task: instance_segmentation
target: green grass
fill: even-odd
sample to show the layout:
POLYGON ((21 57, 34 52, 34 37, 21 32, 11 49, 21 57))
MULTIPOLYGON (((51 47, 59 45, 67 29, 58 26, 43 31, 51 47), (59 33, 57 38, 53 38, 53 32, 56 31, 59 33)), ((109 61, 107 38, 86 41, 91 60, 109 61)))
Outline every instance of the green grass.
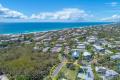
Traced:
POLYGON ((77 65, 75 70, 70 70, 70 69, 66 67, 66 64, 62 69, 58 75, 61 73, 64 74, 64 77, 69 80, 75 80, 77 75, 77 73, 78 71, 77 72, 78 68, 77 70, 78 66, 77 65))

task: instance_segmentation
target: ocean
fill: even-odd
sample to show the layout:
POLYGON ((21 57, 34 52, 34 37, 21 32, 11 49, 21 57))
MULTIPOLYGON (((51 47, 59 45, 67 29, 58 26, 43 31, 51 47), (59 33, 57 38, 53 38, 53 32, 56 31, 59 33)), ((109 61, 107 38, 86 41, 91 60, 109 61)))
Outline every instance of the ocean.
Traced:
POLYGON ((71 28, 76 28, 89 26, 94 25, 108 24, 111 22, 83 22, 77 23, 79 22, 75 23, 76 22, 72 23, 74 22, 70 23, 61 23, 57 22, 53 23, 47 22, 39 22, 41 23, 35 22, 30 22, 32 23, 28 22, 29 23, 25 22, 27 23, 0 23, 0 34, 20 34, 25 33, 38 32, 49 31, 56 30, 60 30, 64 29, 68 28, 66 29, 71 28))

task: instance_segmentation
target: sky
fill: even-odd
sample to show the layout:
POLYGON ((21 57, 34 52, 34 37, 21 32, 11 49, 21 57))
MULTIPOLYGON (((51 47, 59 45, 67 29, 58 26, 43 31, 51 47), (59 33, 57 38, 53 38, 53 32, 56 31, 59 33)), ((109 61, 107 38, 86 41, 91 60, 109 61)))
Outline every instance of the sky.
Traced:
POLYGON ((0 0, 0 22, 96 22, 111 21, 120 21, 120 0, 0 0))

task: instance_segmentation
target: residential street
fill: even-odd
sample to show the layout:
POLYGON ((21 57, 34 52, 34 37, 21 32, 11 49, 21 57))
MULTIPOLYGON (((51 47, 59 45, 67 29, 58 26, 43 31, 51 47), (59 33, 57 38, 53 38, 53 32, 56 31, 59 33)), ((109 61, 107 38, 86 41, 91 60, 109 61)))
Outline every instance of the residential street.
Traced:
POLYGON ((62 62, 58 65, 52 74, 52 77, 58 76, 57 75, 60 71, 64 65, 64 63, 66 60, 66 58, 64 56, 62 62))

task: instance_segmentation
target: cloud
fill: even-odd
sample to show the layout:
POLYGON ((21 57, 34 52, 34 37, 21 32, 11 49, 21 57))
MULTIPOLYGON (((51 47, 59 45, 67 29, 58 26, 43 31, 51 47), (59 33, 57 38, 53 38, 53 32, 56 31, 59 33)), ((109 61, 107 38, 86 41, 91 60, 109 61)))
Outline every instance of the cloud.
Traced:
POLYGON ((26 17, 23 13, 13 10, 12 10, 8 8, 3 7, 0 3, 0 18, 5 19, 27 19, 27 15, 26 17))
POLYGON ((117 2, 113 2, 109 3, 106 3, 104 4, 109 5, 113 7, 118 6, 120 4, 117 2))
POLYGON ((35 19, 44 20, 52 20, 55 21, 53 20, 63 21, 67 20, 68 21, 85 21, 87 17, 88 18, 93 17, 93 16, 88 14, 83 10, 81 10, 77 8, 67 8, 60 11, 52 12, 45 12, 37 14, 32 14, 31 19, 35 19))
POLYGON ((4 20, 8 19, 6 20, 12 19, 17 21, 18 20, 36 21, 89 21, 91 17, 92 17, 94 16, 89 14, 85 11, 77 8, 66 8, 59 11, 53 12, 41 12, 38 14, 32 14, 31 16, 27 16, 20 12, 15 10, 12 10, 8 8, 4 7, 0 4, 0 19, 2 20, 6 19, 4 20))
POLYGON ((103 18, 100 20, 105 21, 111 21, 115 22, 118 21, 116 22, 120 21, 120 15, 115 14, 115 15, 110 16, 112 17, 103 18))

